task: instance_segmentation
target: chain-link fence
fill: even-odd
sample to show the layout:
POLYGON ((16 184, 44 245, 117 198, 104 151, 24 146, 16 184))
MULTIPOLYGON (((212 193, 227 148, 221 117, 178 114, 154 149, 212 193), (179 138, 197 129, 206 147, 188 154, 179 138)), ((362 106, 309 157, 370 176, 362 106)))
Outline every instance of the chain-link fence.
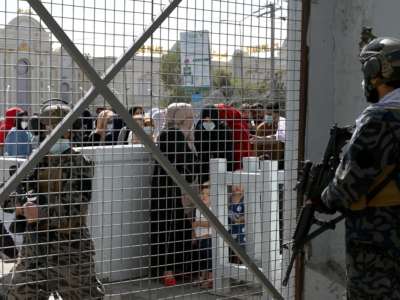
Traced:
POLYGON ((0 125, 1 177, 0 204, 2 208, 2 294, 11 299, 96 299, 104 296, 128 299, 165 299, 170 298, 205 299, 227 298, 236 299, 293 299, 295 292, 293 273, 287 288, 282 285, 290 252, 283 246, 290 240, 296 217, 295 185, 297 178, 297 165, 299 116, 301 0, 172 1, 36 0, 3 0, 0 4, 0 125))

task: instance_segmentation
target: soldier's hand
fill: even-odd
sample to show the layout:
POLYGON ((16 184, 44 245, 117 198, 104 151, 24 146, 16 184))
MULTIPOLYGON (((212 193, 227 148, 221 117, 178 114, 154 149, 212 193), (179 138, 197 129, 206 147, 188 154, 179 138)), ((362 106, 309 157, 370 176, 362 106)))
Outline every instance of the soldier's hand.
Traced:
POLYGON ((28 223, 33 223, 37 222, 39 215, 39 211, 38 206, 36 203, 29 201, 27 201, 24 205, 23 207, 24 215, 26 218, 28 223))
POLYGON ((327 214, 333 214, 337 211, 329 208, 325 205, 320 197, 313 199, 307 200, 313 203, 312 204, 317 212, 327 214))

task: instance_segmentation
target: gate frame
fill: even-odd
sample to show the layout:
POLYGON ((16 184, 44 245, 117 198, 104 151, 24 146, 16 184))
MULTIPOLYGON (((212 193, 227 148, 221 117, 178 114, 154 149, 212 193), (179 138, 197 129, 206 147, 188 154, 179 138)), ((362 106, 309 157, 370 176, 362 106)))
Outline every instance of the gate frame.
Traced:
MULTIPOLYGON (((300 107, 299 116, 299 131, 298 150, 299 148, 298 157, 298 169, 301 169, 301 162, 305 161, 305 149, 307 108, 309 69, 309 47, 307 42, 310 16, 311 12, 311 0, 302 0, 301 31, 301 45, 300 76, 300 94, 299 103, 300 107)), ((305 258, 303 253, 296 259, 295 266, 295 300, 303 300, 304 296, 305 265, 305 258)), ((301 199, 297 199, 297 213, 298 213, 303 204, 301 199)))
POLYGON ((38 148, 6 183, 0 191, 0 203, 4 203, 8 196, 24 178, 48 152, 61 136, 73 123, 93 100, 100 94, 102 95, 126 123, 129 128, 135 131, 140 140, 157 161, 166 171, 180 188, 185 192, 196 206, 225 241, 260 282, 268 293, 276 299, 284 299, 274 286, 242 248, 232 237, 218 219, 201 200, 198 194, 192 189, 190 185, 161 152, 140 126, 131 118, 128 111, 107 85, 132 57, 151 35, 160 27, 162 23, 178 6, 182 0, 173 0, 161 14, 132 46, 112 65, 101 78, 96 71, 53 17, 42 3, 41 0, 26 0, 58 40, 79 67, 89 79, 93 85, 83 98, 79 100, 77 104, 72 110, 54 129, 41 144, 38 148))

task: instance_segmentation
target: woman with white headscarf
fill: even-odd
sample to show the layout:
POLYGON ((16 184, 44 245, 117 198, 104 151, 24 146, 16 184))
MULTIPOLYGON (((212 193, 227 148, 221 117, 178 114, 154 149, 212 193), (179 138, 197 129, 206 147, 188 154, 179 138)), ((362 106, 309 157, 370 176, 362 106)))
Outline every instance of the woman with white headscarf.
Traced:
POLYGON ((151 112, 151 117, 153 121, 154 125, 154 131, 153 136, 155 141, 157 141, 161 130, 164 128, 166 120, 166 109, 162 109, 154 108, 151 112))
POLYGON ((94 131, 90 134, 89 138, 89 142, 93 143, 93 145, 111 145, 115 144, 114 137, 113 119, 114 115, 113 111, 109 110, 102 110, 99 114, 96 120, 96 127, 94 131))
MULTIPOLYGON (((166 286, 176 284, 175 276, 190 273, 193 269, 192 261, 193 257, 192 246, 192 216, 185 196, 173 180, 160 165, 156 165, 152 182, 151 221, 151 233, 152 275, 161 278, 166 286)), ((182 103, 172 103, 167 109, 165 125, 158 138, 158 144, 161 151, 189 183, 195 184, 197 180, 198 166, 196 150, 194 145, 193 122, 193 111, 190 104, 182 103)))

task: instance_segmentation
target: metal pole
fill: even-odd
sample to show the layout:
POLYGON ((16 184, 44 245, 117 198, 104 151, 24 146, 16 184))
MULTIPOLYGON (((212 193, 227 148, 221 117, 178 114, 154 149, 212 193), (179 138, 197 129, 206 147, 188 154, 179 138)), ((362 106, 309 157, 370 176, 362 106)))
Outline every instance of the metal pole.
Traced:
POLYGON ((124 70, 126 69, 122 70, 123 74, 123 85, 124 85, 123 89, 125 93, 125 98, 124 96, 125 101, 125 105, 129 106, 128 101, 128 88, 127 81, 126 70, 124 70))
POLYGON ((10 86, 8 83, 6 90, 6 98, 5 100, 7 106, 10 102, 9 96, 10 92, 10 86))
MULTIPOLYGON (((151 152, 153 156, 183 191, 186 195, 187 194, 216 230, 241 259, 244 263, 254 274, 274 298, 279 299, 284 299, 273 285, 237 242, 233 238, 217 218, 201 200, 199 196, 191 187, 181 174, 176 170, 165 156, 161 152, 150 138, 144 131, 132 118, 126 109, 117 98, 113 92, 107 87, 107 79, 110 74, 116 74, 124 66, 121 62, 126 60, 128 53, 136 53, 129 50, 116 63, 107 73, 103 80, 81 53, 46 9, 40 1, 34 0, 27 0, 35 11, 42 19, 57 38, 62 45, 82 70, 89 78, 94 86, 91 90, 100 92, 102 95, 122 118, 126 123, 130 129, 134 131, 147 149, 151 152), (117 66, 121 66, 117 72, 117 66)), ((77 111, 83 110, 86 107, 81 104, 86 102, 82 101, 54 130, 46 139, 37 152, 29 159, 22 166, 14 176, 3 188, 0 195, 0 202, 4 200, 12 190, 12 185, 18 185, 17 178, 21 181, 23 172, 28 172, 28 165, 33 168, 36 164, 48 151, 61 135, 63 131, 69 127, 77 116, 77 111)), ((150 28, 156 29, 160 25, 154 26, 154 22, 150 28)), ((182 0, 175 0, 176 7, 182 0)))
POLYGON ((271 58, 270 56, 271 62, 270 66, 271 68, 271 96, 274 102, 275 100, 275 95, 276 95, 275 91, 276 87, 275 80, 275 4, 271 3, 269 6, 271 10, 271 16, 270 14, 271 22, 271 58))
MULTIPOLYGON (((276 10, 280 10, 283 8, 277 8, 275 7, 275 3, 271 3, 265 6, 265 7, 270 9, 268 11, 257 16, 261 17, 270 13, 271 23, 271 35, 270 56, 270 66, 271 90, 271 97, 274 101, 275 100, 276 92, 276 88, 275 67, 275 14, 276 10)), ((259 12, 261 10, 259 10, 255 12, 259 12)))
POLYGON ((240 73, 241 91, 241 96, 243 101, 244 95, 244 67, 243 63, 244 57, 244 23, 245 17, 241 22, 239 29, 240 27, 241 29, 241 49, 242 47, 240 54, 240 73))
MULTIPOLYGON (((301 33, 301 54, 300 77, 300 97, 299 120, 298 154, 298 161, 304 161, 305 153, 305 145, 307 109, 308 81, 308 76, 309 62, 308 58, 309 54, 309 48, 307 42, 307 36, 310 18, 311 0, 302 0, 301 33)), ((295 267, 295 300, 303 300, 304 294, 304 279, 305 273, 304 256, 302 255, 296 260, 295 267)), ((303 204, 301 199, 297 199, 297 207, 300 208, 303 204)), ((299 165, 297 169, 301 169, 299 165)))

